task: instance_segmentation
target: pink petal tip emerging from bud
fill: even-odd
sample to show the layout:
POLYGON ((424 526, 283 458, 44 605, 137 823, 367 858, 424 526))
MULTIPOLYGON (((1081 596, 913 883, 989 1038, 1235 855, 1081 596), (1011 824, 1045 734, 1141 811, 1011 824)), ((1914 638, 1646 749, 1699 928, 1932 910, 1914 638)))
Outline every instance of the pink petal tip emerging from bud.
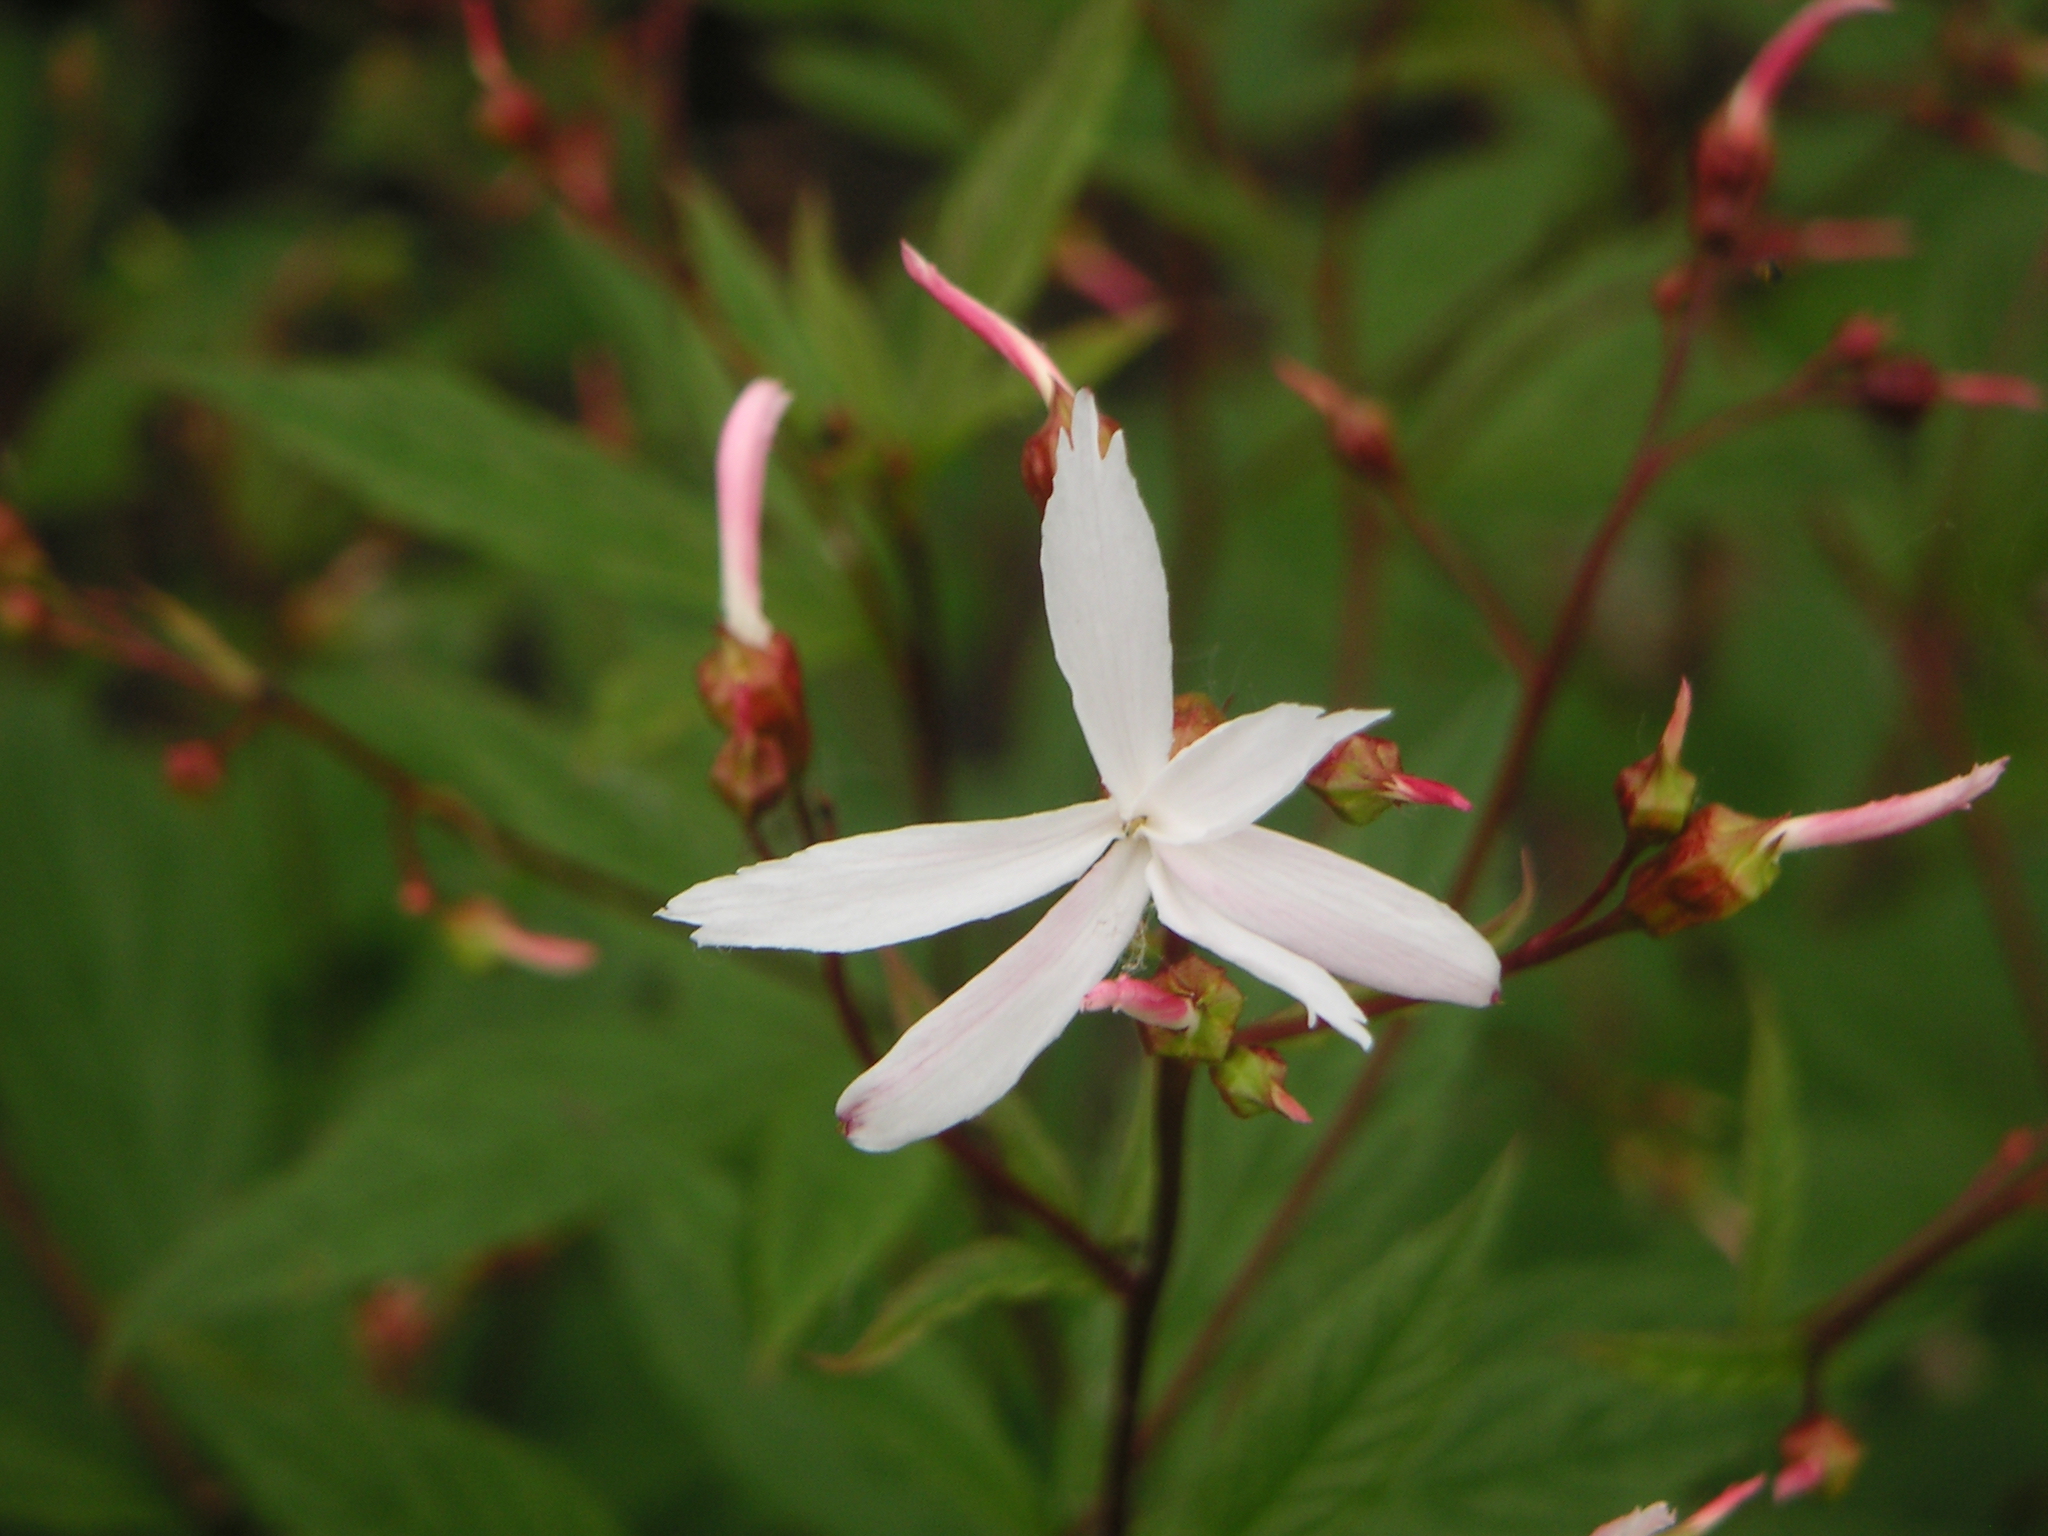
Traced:
POLYGON ((763 611, 760 574, 760 542, 763 495, 769 454, 778 424, 792 397, 775 379, 757 379, 743 389, 723 424, 716 461, 722 607, 725 627, 736 639, 755 647, 765 647, 775 634, 763 611))
POLYGON ((1963 809, 1996 785, 2010 759, 2002 758, 1942 783, 1919 791, 1872 802, 1857 807, 1790 818, 1771 834, 1772 845, 1781 853, 1816 847, 1849 844, 1897 835, 1963 809))
POLYGON ((1675 1522, 1675 1516, 1669 1504, 1660 1502, 1637 1510, 1604 1524, 1595 1530, 1592 1536, 1652 1536, 1671 1527, 1675 1522))
POLYGON ((1767 136, 1770 111, 1788 79, 1830 26, 1848 15, 1890 11, 1890 0, 1812 0, 1786 22, 1762 48, 1732 92, 1725 110, 1725 127, 1737 138, 1760 142, 1767 136))
POLYGON ((1737 1509, 1765 1488, 1768 1478, 1763 1473, 1735 1483, 1687 1518, 1678 1529, 1688 1536, 1705 1536, 1721 1524, 1737 1509))
POLYGON ((1668 761, 1675 762, 1679 759, 1687 730, 1692 706, 1692 692, 1688 679, 1682 677, 1673 710, 1660 739, 1660 752, 1668 761))
POLYGON ((1974 373, 1958 373, 1942 375, 1941 388, 1943 397, 1953 403, 1973 407, 2003 407, 2033 411, 2041 411, 2044 404, 2040 389, 2032 380, 2017 376, 1974 373))
POLYGON ((541 974, 570 977, 590 969, 600 956, 597 947, 587 941, 529 930, 521 926, 501 905, 487 897, 475 896, 458 903, 448 911, 443 921, 457 946, 483 957, 495 958, 541 974))
POLYGON ((1116 1011, 1153 1027, 1177 1030, 1190 1029, 1198 1020, 1198 1011, 1190 998, 1139 978, 1115 977, 1095 985, 1084 997, 1080 1009, 1085 1012, 1116 1011))
POLYGON ((1074 390, 1046 351, 1017 326, 953 284, 937 267, 906 241, 901 242, 901 255, 906 272, 944 307, 1030 382, 1043 401, 1050 407, 1057 393, 1073 394, 1074 390))
POLYGON ((1388 798, 1404 800, 1408 803, 1443 806, 1467 813, 1472 809, 1469 799, 1455 788, 1444 783, 1398 773, 1393 775, 1390 784, 1392 791, 1388 798))

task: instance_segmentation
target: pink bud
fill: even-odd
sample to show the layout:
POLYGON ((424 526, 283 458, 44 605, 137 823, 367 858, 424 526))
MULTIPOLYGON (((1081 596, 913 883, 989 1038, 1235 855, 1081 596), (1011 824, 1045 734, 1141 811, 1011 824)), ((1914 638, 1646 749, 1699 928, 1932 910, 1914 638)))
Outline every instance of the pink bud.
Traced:
POLYGON ((497 901, 482 895, 469 897, 451 906, 442 917, 444 929, 459 959, 479 967, 502 961, 545 975, 570 976, 588 970, 599 958, 596 946, 586 941, 524 929, 497 901))
POLYGON ((1093 236, 1070 234, 1058 241, 1053 258, 1054 269, 1065 284, 1112 315, 1129 316, 1160 302, 1158 290, 1149 278, 1106 243, 1093 236))
POLYGON ((1376 402, 1350 394, 1333 379, 1290 358, 1281 357, 1274 361, 1274 372, 1281 382, 1324 417, 1333 449, 1350 467, 1369 478, 1385 480, 1399 474, 1399 461, 1388 416, 1376 402))
POLYGON ((1891 341, 1893 329, 1889 323, 1867 314, 1857 312, 1841 323, 1831 344, 1831 350, 1842 362, 1860 367, 1873 362, 1891 341))
POLYGON ((2038 386, 2031 380, 2018 376, 1973 373, 1952 373, 1941 376, 1941 391, 1944 398, 1954 403, 1974 407, 2004 407, 2034 411, 2043 410, 2043 400, 2038 386))
POLYGON ((163 759, 163 770, 166 782, 173 791, 189 799, 202 800, 214 794, 224 781, 226 764, 222 751, 215 742, 205 739, 192 739, 173 743, 166 748, 163 759))
POLYGON ((1689 719, 1692 699, 1689 681, 1682 678, 1675 704, 1656 751, 1620 771, 1615 788, 1627 831, 1636 837, 1666 839, 1674 836, 1683 828, 1692 809, 1697 787, 1697 777, 1681 766, 1680 755, 1689 719))
POLYGON ((381 1281, 354 1309, 354 1340, 374 1382, 386 1391, 400 1391, 408 1385, 419 1362, 434 1339, 438 1324, 428 1287, 411 1278, 381 1281))
POLYGON ((1027 379, 1049 407, 1058 394, 1072 395, 1073 388, 1049 355, 1020 328, 950 282, 935 265, 906 241, 901 242, 902 261, 907 272, 956 318, 1027 379))
POLYGON ((1141 978, 1118 976, 1099 983, 1084 996, 1081 1006, 1082 1012, 1115 1011, 1154 1027, 1179 1031, 1192 1028, 1198 1020, 1199 1012, 1191 998, 1141 978))
POLYGON ((1778 854, 1808 848, 1846 844, 1894 836, 1965 808, 1997 783, 2010 759, 2002 758, 1927 789, 1872 802, 1857 807, 1790 818, 1781 822, 1763 841, 1778 854))
POLYGON ((1769 135, 1769 116, 1775 101, 1792 74, 1832 24, 1852 14, 1890 11, 1889 0, 1810 0, 1763 46, 1731 94, 1723 110, 1723 122, 1731 136, 1743 142, 1767 143, 1769 135))
POLYGON ((1304 783, 1344 819, 1354 824, 1367 824, 1394 804, 1429 804, 1470 811, 1470 801, 1452 786, 1403 773, 1398 746, 1390 740, 1360 733, 1341 741, 1304 779, 1304 783))
POLYGON ((461 0, 462 17, 471 65, 478 81, 490 91, 513 84, 513 76, 504 52, 493 0, 461 0))
POLYGON ((1679 1530, 1689 1536, 1705 1536, 1726 1520, 1730 1515, 1764 1488, 1768 1480, 1765 1475, 1759 1474, 1751 1478, 1735 1483, 1697 1510, 1680 1525, 1679 1530))
POLYGON ((716 460, 722 603, 725 628, 738 641, 757 648, 767 646, 775 632, 763 612, 760 570, 762 503, 769 454, 778 424, 792 397, 778 381, 763 378, 747 384, 729 412, 722 429, 716 460))
POLYGON ((437 901, 435 890, 425 875, 413 872, 400 881, 395 897, 396 906, 404 915, 416 918, 424 917, 433 911, 437 901))
POLYGON ((1787 1431, 1780 1441, 1780 1451, 1785 1463, 1773 1482, 1773 1500, 1782 1503, 1802 1496, 1821 1486, 1832 1496, 1839 1496, 1852 1481, 1866 1452, 1862 1444, 1840 1421, 1824 1414, 1807 1419, 1787 1431))

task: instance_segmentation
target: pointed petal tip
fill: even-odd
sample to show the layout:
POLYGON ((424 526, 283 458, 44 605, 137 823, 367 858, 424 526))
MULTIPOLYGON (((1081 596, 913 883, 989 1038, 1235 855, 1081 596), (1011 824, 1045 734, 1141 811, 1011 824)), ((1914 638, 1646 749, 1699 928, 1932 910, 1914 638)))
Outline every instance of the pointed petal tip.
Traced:
POLYGON ((1313 1117, 1305 1107, 1282 1087, 1276 1084, 1270 1089, 1273 1107, 1292 1122, 1305 1125, 1313 1123, 1313 1117))

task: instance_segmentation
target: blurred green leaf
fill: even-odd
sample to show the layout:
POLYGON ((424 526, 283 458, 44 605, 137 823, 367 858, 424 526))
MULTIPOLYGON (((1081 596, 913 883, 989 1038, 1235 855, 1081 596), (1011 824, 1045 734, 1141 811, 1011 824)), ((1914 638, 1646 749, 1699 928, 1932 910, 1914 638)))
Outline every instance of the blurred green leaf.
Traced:
POLYGON ((1100 1283, 1070 1258, 1041 1246, 1013 1238, 993 1237, 977 1241, 934 1260, 895 1289, 859 1340, 846 1352, 817 1358, 816 1363, 833 1371, 854 1374, 872 1371, 892 1362, 934 1330, 990 1303, 1014 1303, 1048 1296, 1092 1294, 1100 1283))
POLYGON ((1251 1370, 1245 1406, 1229 1418, 1222 1442, 1252 1449, 1249 1455, 1220 1458, 1181 1502, 1177 1528, 1270 1536, 1336 1529, 1385 1496, 1405 1460, 1457 1384, 1465 1321, 1487 1251, 1511 1196, 1518 1159, 1506 1155, 1459 1207, 1431 1227, 1403 1241, 1378 1264, 1307 1317, 1279 1355, 1251 1370))
POLYGON ((828 205, 814 193, 798 200, 791 240, 791 291, 797 318, 835 384, 834 397, 875 433, 892 433, 901 429, 902 389, 878 319, 865 293, 857 286, 840 261, 828 205))
POLYGON ((931 74, 900 52, 886 48, 801 36, 784 43, 769 57, 769 74, 780 91, 791 100, 823 118, 835 121, 884 143, 914 152, 951 155, 969 141, 972 127, 958 102, 931 74))
POLYGON ((313 1301, 377 1279, 425 1272, 500 1244, 528 1239, 631 1201, 662 1166, 694 1157, 754 1110, 682 1039, 592 1022, 576 1029, 507 1027, 500 1035, 462 1040, 372 1091, 345 1112, 304 1161, 198 1232, 140 1286, 119 1318, 108 1349, 116 1354, 168 1328, 249 1307, 313 1301))
POLYGON ((776 375, 803 401, 819 403, 831 393, 811 339, 793 311, 780 273, 721 193, 708 181, 698 180, 681 196, 695 272, 710 293, 717 314, 751 355, 749 364, 758 372, 776 375))
POLYGON ((123 1531, 179 1529, 179 1522, 163 1502, 126 1467, 88 1455, 33 1424, 0 1417, 0 1524, 52 1531, 123 1531))
POLYGON ((771 1123, 750 1214, 756 1354, 764 1364, 778 1361, 795 1347, 835 1295, 861 1278, 898 1241, 936 1188, 940 1153, 925 1143, 883 1156, 865 1155, 850 1147, 807 1084, 790 1098, 771 1123))
POLYGON ((1792 1061, 1770 997, 1760 992, 1753 1000, 1754 1021, 1745 1094, 1742 1176, 1747 1222, 1741 1257, 1741 1321, 1746 1328, 1763 1328, 1778 1314, 1801 1227, 1801 1202, 1804 1171, 1798 1120, 1797 1083, 1792 1061))
POLYGON ((42 396, 15 443, 6 467, 9 490, 33 519, 43 522, 114 503, 132 493, 142 466, 138 435, 141 415, 154 392, 120 361, 90 353, 68 369, 42 396))
POLYGON ((650 472, 612 457, 576 430, 446 371, 410 363, 306 364, 283 368, 159 360, 149 372, 243 420, 284 452, 359 495, 383 515, 418 532, 478 551, 548 580, 580 581, 602 595, 642 600, 709 618, 714 611, 716 572, 713 518, 709 507, 650 472))
POLYGON ((621 1527, 587 1487, 537 1447, 482 1423, 444 1411, 381 1400, 360 1391, 292 1388, 259 1379, 239 1364, 182 1353, 170 1378, 178 1401, 192 1414, 259 1514, 286 1530, 313 1536, 615 1536, 621 1527))
POLYGON ((1802 1354, 1797 1336, 1789 1330, 1735 1333, 1681 1332, 1647 1332, 1589 1337, 1581 1342, 1582 1352, 1593 1361, 1627 1378, 1671 1391, 1694 1395, 1731 1397, 1778 1394, 1799 1381, 1802 1354))

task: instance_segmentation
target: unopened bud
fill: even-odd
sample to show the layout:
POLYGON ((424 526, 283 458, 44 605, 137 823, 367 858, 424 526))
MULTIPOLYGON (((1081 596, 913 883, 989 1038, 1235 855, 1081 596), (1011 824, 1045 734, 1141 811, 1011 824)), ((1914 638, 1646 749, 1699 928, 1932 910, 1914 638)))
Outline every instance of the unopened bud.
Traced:
POLYGON ((599 950, 587 941, 529 930, 520 925, 500 904, 486 896, 472 896, 448 907, 442 917, 443 932, 458 963, 480 971, 505 962, 544 975, 567 976, 582 973, 596 963, 599 950))
POLYGON ((1171 754, 1175 755, 1225 722, 1224 712, 1206 694, 1191 692, 1176 696, 1174 700, 1171 754))
POLYGON ((1210 1068, 1211 1079, 1227 1107, 1240 1118, 1248 1118, 1272 1110, 1299 1124, 1311 1123, 1310 1113, 1284 1088, 1288 1064, 1278 1052, 1264 1048, 1236 1047, 1210 1068))
POLYGON ((355 1343, 374 1384, 387 1391, 400 1391, 409 1386, 421 1358, 433 1342, 438 1325, 428 1288, 418 1280, 394 1279, 381 1282, 354 1308, 353 1327, 355 1343))
POLYGON ((1909 354, 1880 359, 1865 368, 1856 382, 1855 395, 1859 404, 1871 415, 1888 424, 1904 428, 1916 426, 1927 410, 1943 396, 1942 380, 1939 371, 1924 357, 1909 354))
POLYGON ((415 873, 406 875, 400 882, 395 897, 396 906, 404 915, 415 918, 425 917, 433 911, 438 899, 432 883, 424 874, 415 873))
POLYGON ((775 632, 764 647, 745 644, 721 626, 713 652, 698 666, 699 689, 710 715, 730 733, 713 764, 712 784, 741 817, 749 820, 776 802, 807 765, 810 741, 800 665, 794 645, 785 633, 775 632))
POLYGON ((1400 475, 1400 463, 1389 418, 1378 402, 1352 394, 1328 376, 1284 356, 1274 362, 1274 372, 1281 382, 1323 416, 1333 450, 1355 471, 1370 480, 1393 480, 1400 475))
POLYGON ((1355 825, 1368 824, 1392 806, 1402 804, 1433 804, 1469 812, 1471 803, 1452 786, 1402 773, 1399 746, 1390 740, 1361 733, 1344 739, 1306 776, 1304 782, 1345 821, 1355 825))
POLYGON ((1191 1029, 1199 1022, 1199 1012, 1191 998, 1184 993, 1170 990, 1151 980, 1129 976, 1118 976, 1097 984, 1083 997, 1080 1012, 1115 1011, 1153 1028, 1180 1031, 1191 1029))
POLYGON ((191 739, 170 744, 164 751, 163 770, 166 783, 176 793, 192 800, 205 800, 217 792, 224 780, 226 763, 222 751, 215 742, 205 739, 191 739))
MULTIPOLYGON (((1071 432, 1073 396, 1063 388, 1056 388, 1045 423, 1026 441, 1020 457, 1020 476, 1023 484, 1043 515, 1052 493, 1057 462, 1057 450, 1060 437, 1071 432)), ((1112 439, 1121 428, 1120 422, 1098 407, 1098 454, 1106 454, 1112 439)))
POLYGON ((2044 404, 2040 389, 2032 380, 2020 376, 1976 373, 1948 373, 1941 377, 1942 396, 1948 402, 1974 408, 1995 407, 2041 412, 2044 404))
POLYGON ((48 620, 47 606, 39 594, 25 587, 0 588, 0 632, 16 638, 28 638, 40 632, 48 620))
POLYGON ((1861 368, 1875 361, 1891 341, 1893 327, 1886 322, 1868 314, 1858 313, 1845 320, 1837 331, 1830 345, 1830 349, 1835 358, 1848 365, 1861 368))
POLYGON ((1780 821, 1751 817, 1711 802, 1695 811, 1667 849, 1632 876, 1624 904, 1653 936, 1662 937, 1698 924, 1725 919, 1744 909, 1769 890, 1779 874, 1778 850, 1768 837, 1780 821))
POLYGON ((1655 752, 1620 771, 1614 788, 1628 834, 1641 839, 1662 841, 1678 835, 1691 812, 1697 789, 1697 777, 1681 766, 1679 759, 1691 707, 1690 683, 1682 680, 1674 709, 1655 752))
POLYGON ((1686 262, 1667 271, 1658 278, 1652 289, 1652 304, 1659 314, 1668 318, 1679 314, 1690 302, 1697 285, 1697 275, 1691 262, 1686 262))
POLYGON ((1227 1055, 1243 1004, 1243 995, 1224 970, 1190 952, 1162 968, 1148 982, 1158 990, 1187 999, 1197 1014, 1191 1026, 1173 1028, 1143 1027, 1147 1048, 1159 1056, 1216 1063, 1227 1055))
POLYGON ((549 122, 545 106, 534 92, 517 80, 507 80, 485 90, 475 109, 475 121, 478 132, 488 141, 506 149, 528 152, 538 149, 548 138, 549 122))
POLYGON ((1725 111, 1710 121, 1701 133, 1695 150, 1691 224, 1695 239, 1706 249, 1726 251, 1734 246, 1755 218, 1756 207, 1774 171, 1775 153, 1767 132, 1746 131, 1739 125, 1732 127, 1725 111))
POLYGON ((1865 1447, 1839 1420, 1822 1413, 1800 1422, 1782 1436, 1779 1449, 1784 1464, 1773 1482, 1773 1498, 1783 1503, 1821 1487, 1831 1498, 1841 1495, 1853 1480, 1865 1454, 1865 1447))

